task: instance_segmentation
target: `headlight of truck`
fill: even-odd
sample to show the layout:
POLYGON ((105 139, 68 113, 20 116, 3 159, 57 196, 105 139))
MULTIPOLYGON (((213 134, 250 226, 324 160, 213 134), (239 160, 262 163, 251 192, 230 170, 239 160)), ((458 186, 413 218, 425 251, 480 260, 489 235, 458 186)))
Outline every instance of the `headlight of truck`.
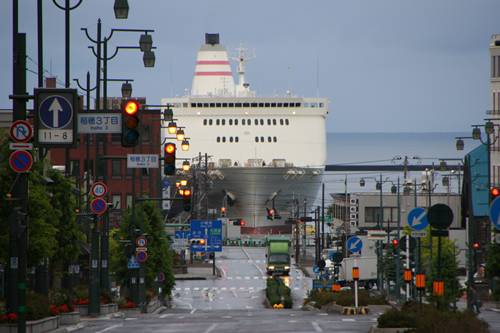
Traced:
POLYGON ((268 270, 274 270, 275 268, 275 266, 268 266, 268 270))
POLYGON ((285 271, 286 270, 289 270, 291 268, 288 266, 284 266, 285 271))

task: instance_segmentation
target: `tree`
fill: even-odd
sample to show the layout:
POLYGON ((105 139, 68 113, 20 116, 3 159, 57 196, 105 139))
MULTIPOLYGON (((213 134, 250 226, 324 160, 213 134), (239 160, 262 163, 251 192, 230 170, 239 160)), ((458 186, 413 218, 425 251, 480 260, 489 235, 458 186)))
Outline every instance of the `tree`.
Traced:
POLYGON ((493 243, 488 245, 487 251, 486 262, 486 276, 490 282, 492 291, 493 292, 493 296, 496 301, 500 300, 500 243, 493 243))

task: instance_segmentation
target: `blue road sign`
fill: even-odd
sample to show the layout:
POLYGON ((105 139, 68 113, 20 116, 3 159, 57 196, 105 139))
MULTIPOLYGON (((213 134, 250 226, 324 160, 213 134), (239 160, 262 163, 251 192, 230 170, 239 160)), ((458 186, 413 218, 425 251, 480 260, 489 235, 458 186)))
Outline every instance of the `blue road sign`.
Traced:
POLYGON ((348 250, 352 253, 355 253, 360 252, 363 246, 362 240, 358 237, 357 236, 353 236, 348 239, 347 240, 347 246, 348 250))
POLYGON ((421 231, 426 228, 429 224, 428 218, 427 217, 427 213, 425 209, 420 207, 416 207, 410 211, 407 218, 407 222, 410 228, 416 231, 421 231))
POLYGON ((9 164, 13 171, 17 173, 21 173, 29 171, 32 167, 33 161, 32 155, 28 152, 23 150, 18 150, 11 153, 11 154, 9 158, 9 164))
POLYGON ((73 107, 71 103, 65 98, 59 95, 55 95, 47 98, 41 103, 39 108, 40 120, 46 127, 55 129, 62 128, 66 127, 71 121, 73 117, 73 107))
POLYGON ((490 219, 492 223, 497 229, 498 230, 500 230, 500 197, 496 197, 498 198, 494 199, 490 206, 490 219))
POLYGON ((92 200, 91 205, 91 209, 94 214, 100 215, 104 213, 107 209, 107 204, 105 200, 101 198, 96 198, 92 200))
POLYGON ((191 245, 191 251, 196 252, 222 252, 222 220, 212 220, 208 221, 196 220, 191 220, 191 232, 190 239, 206 239, 206 245, 191 245))
POLYGON ((165 176, 162 180, 162 187, 165 189, 169 187, 170 186, 170 182, 169 181, 165 176))
POLYGON ((187 239, 191 238, 190 235, 191 234, 190 231, 185 230, 185 231, 180 230, 176 230, 175 233, 175 238, 178 239, 187 239))
POLYGON ((131 256, 128 261, 127 265, 128 269, 139 269, 140 267, 140 265, 135 256, 131 256))

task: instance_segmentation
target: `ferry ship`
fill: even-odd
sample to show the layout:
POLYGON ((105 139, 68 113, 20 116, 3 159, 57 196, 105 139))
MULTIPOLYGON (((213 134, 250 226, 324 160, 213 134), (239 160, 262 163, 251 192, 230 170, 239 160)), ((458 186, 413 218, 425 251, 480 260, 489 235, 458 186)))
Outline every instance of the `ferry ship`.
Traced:
MULTIPOLYGON (((223 209, 227 218, 243 220, 246 227, 257 228, 282 225, 290 218, 297 216, 298 206, 303 217, 303 201, 307 200, 309 208, 315 200, 320 188, 326 157, 326 137, 325 122, 328 112, 328 100, 324 98, 307 98, 295 96, 288 92, 282 96, 262 97, 253 92, 245 77, 246 66, 248 59, 246 49, 240 47, 236 57, 230 58, 225 47, 219 43, 219 34, 205 34, 205 43, 198 51, 191 91, 185 96, 162 99, 162 105, 170 105, 178 126, 184 126, 190 145, 189 151, 177 150, 177 158, 192 158, 205 153, 209 155, 208 174, 211 183, 208 196, 209 208, 218 212, 223 209), (237 64, 238 84, 234 81, 230 60, 235 60, 237 64), (274 213, 274 219, 267 218, 274 213)), ((165 128, 162 137, 170 137, 165 128)))

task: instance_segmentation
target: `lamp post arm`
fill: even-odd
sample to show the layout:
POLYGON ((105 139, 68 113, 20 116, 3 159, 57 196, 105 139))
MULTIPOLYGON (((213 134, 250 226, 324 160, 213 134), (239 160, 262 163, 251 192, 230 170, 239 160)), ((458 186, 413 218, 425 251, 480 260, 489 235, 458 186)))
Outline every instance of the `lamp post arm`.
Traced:
MULTIPOLYGON (((66 8, 62 6, 59 5, 56 1, 57 0, 52 0, 55 6, 62 10, 66 10, 66 8)), ((81 4, 83 0, 79 0, 77 4, 72 7, 69 7, 69 10, 73 10, 80 6, 80 4, 81 4)))
POLYGON ((99 41, 95 40, 89 35, 88 30, 87 28, 81 28, 81 30, 85 32, 86 36, 89 40, 95 44, 99 44, 99 41))
MULTIPOLYGON (((82 90, 86 92, 87 92, 87 90, 87 89, 81 86, 79 82, 79 79, 75 78, 76 79, 72 79, 77 83, 77 86, 82 90)), ((93 91, 98 87, 96 86, 95 86, 89 90, 88 91, 93 91)))

